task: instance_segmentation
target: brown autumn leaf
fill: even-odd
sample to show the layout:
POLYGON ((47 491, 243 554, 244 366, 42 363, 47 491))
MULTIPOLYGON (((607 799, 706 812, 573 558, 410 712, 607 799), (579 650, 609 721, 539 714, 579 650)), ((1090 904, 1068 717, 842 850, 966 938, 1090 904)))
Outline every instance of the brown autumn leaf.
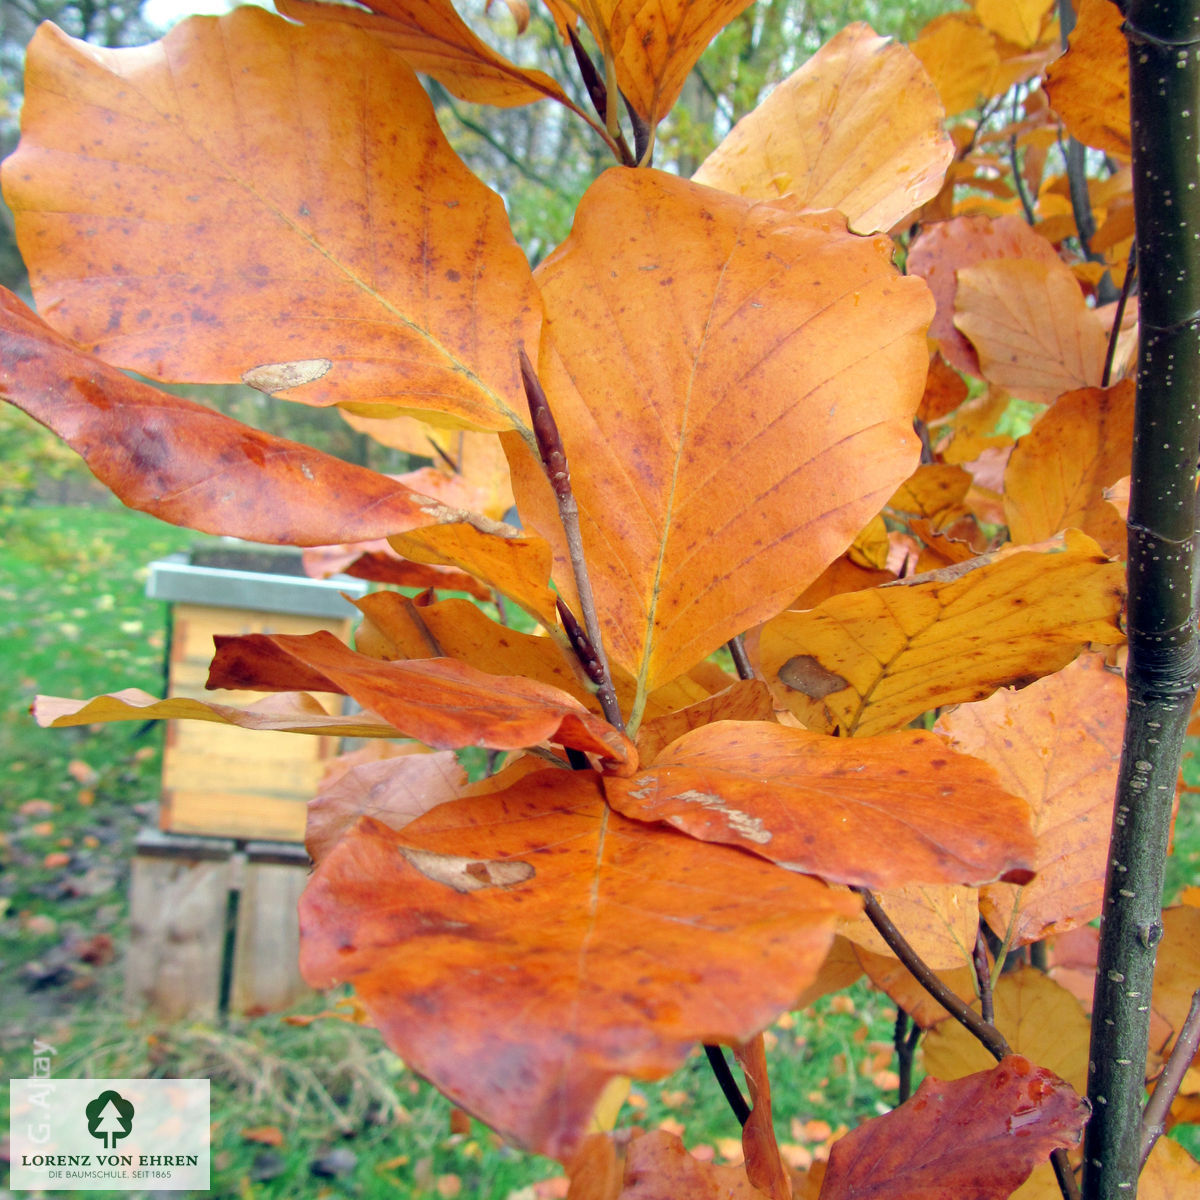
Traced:
POLYGON ((968 11, 944 13, 925 25, 910 49, 920 61, 934 84, 947 115, 952 117, 980 105, 994 94, 996 77, 1001 67, 994 36, 968 11))
POLYGON ((1100 315, 1089 307, 1071 270, 1061 262, 1049 263, 1023 259, 985 260, 958 270, 954 320, 956 327, 970 339, 978 356, 980 372, 989 382, 1025 399, 1049 404, 1064 392, 1083 387, 1097 387, 1101 383, 1107 347, 1107 331, 1100 315))
POLYGON ((992 883, 981 890, 980 911, 998 937, 1016 947, 1086 924, 1100 914, 1126 705, 1124 679, 1107 669, 1102 654, 1085 654, 1063 669, 1018 691, 1002 690, 980 703, 961 706, 942 716, 936 728, 949 736, 953 747, 993 764, 1006 791, 1024 798, 1030 806, 1036 840, 1035 879, 1023 887, 992 883))
POLYGON ((395 738, 396 729, 370 712, 343 715, 328 712, 318 699, 300 692, 285 692, 242 706, 181 697, 158 699, 139 689, 131 688, 86 700, 38 696, 32 712, 40 726, 57 728, 123 721, 144 721, 152 719, 191 719, 255 729, 340 737, 395 738))
POLYGON ((537 339, 542 311, 525 257, 512 236, 501 200, 470 173, 446 143, 424 91, 403 60, 378 38, 340 22, 298 26, 250 5, 218 18, 190 18, 148 48, 105 50, 72 40, 47 22, 29 47, 21 144, 4 165, 4 186, 39 307, 58 330, 112 363, 158 379, 252 385, 308 404, 373 403, 408 410, 434 409, 455 421, 493 429, 520 427, 523 408, 515 347, 537 339))
POLYGON ((1159 1137, 1137 1181, 1137 1194, 1140 1200, 1180 1200, 1184 1197, 1200 1195, 1200 1163, 1181 1145, 1170 1137, 1159 1137))
POLYGON ((617 1074, 657 1079, 679 1066, 697 1040, 742 1042, 772 1021, 816 973, 832 939, 835 919, 856 909, 857 899, 729 848, 700 844, 673 831, 628 821, 606 808, 594 773, 547 771, 528 776, 506 791, 441 805, 396 833, 366 818, 329 852, 301 899, 302 971, 314 987, 351 983, 394 1051, 459 1105, 524 1146, 566 1160, 579 1143, 606 1082, 617 1074))
POLYGON ((646 721, 639 728, 636 739, 641 760, 646 763, 653 761, 659 752, 689 731, 721 721, 764 722, 774 723, 775 715, 770 691, 760 679, 739 681, 702 701, 646 721))
MULTIPOLYGON (((1033 967, 1022 966, 1001 975, 994 988, 995 1024, 1013 1051, 1046 1066, 1082 1095, 1086 1093, 1090 1024, 1074 995, 1033 967)), ((926 1070, 939 1078, 954 1080, 985 1068, 994 1060, 975 1037, 956 1021, 942 1022, 923 1039, 926 1070)))
POLYGON ((950 365, 973 376, 981 375, 978 357, 972 345, 954 324, 959 270, 987 260, 1006 258, 1027 259, 1037 262, 1056 263, 1060 260, 1054 246, 1031 229, 1024 220, 1016 216, 1003 216, 994 219, 983 216, 961 216, 926 227, 913 244, 907 260, 907 271, 926 280, 935 298, 936 313, 929 332, 950 365))
POLYGON ((428 536, 398 531, 389 543, 400 555, 417 562, 453 566, 470 574, 507 597, 545 626, 558 626, 554 594, 549 585, 552 556, 551 548, 542 538, 535 536, 512 536, 482 529, 467 521, 445 523, 441 532, 428 536))
MULTIPOLYGON (((924 962, 932 969, 939 972, 954 970, 971 961, 978 925, 978 892, 976 888, 953 885, 913 884, 900 887, 876 891, 876 896, 887 915, 924 962)), ((864 913, 839 923, 838 933, 854 944, 876 954, 891 956, 892 952, 864 913)))
POLYGON ((833 945, 816 976, 797 997, 793 1005, 796 1010, 806 1009, 823 996, 842 990, 858 980, 862 976, 863 971, 856 954, 856 946, 840 934, 834 938, 833 945))
POLYGON ((852 230, 862 234, 885 231, 937 194, 953 155, 953 144, 942 127, 944 115, 938 96, 919 60, 904 45, 878 35, 865 23, 847 26, 735 126, 695 173, 693 180, 755 200, 774 200, 789 194, 805 210, 834 208, 844 213, 852 230))
POLYGON ((1089 388, 1063 394, 1036 422, 1031 431, 1019 440, 1009 460, 1004 483, 1005 514, 1011 538, 1017 543, 1041 541, 1069 527, 1082 529, 1113 556, 1124 556, 1126 539, 1124 522, 1104 491, 1128 474, 1132 453, 1135 389, 1132 377, 1106 389, 1089 388))
POLYGON ((661 1130, 654 1130, 633 1140, 627 1149, 624 1184, 618 1200, 721 1200, 764 1200, 765 1194, 752 1185, 743 1166, 727 1166, 701 1161, 690 1154, 677 1135, 661 1130))
POLYGON ((894 1111, 866 1122, 834 1143, 820 1196, 822 1200, 890 1200, 919 1196, 924 1200, 990 1200, 1009 1195, 1051 1151, 1076 1145, 1088 1115, 1088 1106, 1070 1086, 1051 1071, 1015 1053, 987 1070, 946 1083, 927 1076, 913 1097, 894 1111))
POLYGON ((969 389, 959 373, 948 364, 941 353, 935 353, 931 359, 929 371, 918 417, 927 424, 944 419, 968 398, 969 389))
POLYGON ((491 591, 472 576, 449 567, 411 562, 400 557, 391 547, 384 537, 370 541, 315 547, 305 551, 303 558, 304 572, 311 578, 325 578, 340 574, 394 586, 467 592, 481 600, 490 600, 491 591))
MULTIPOLYGON (((890 954, 877 954, 862 946, 854 946, 857 961, 874 986, 885 993, 922 1029, 928 1029, 949 1017, 949 1013, 899 960, 890 954)), ((939 970, 935 973, 946 986, 965 1003, 970 1003, 977 994, 977 984, 975 972, 972 966, 964 964, 953 968, 939 970)))
POLYGON ((953 754, 941 739, 923 731, 905 731, 872 738, 842 739, 758 721, 721 721, 689 732, 658 754, 652 765, 627 778, 605 781, 606 798, 618 811, 636 820, 666 822, 699 839, 736 845, 791 870, 818 875, 828 881, 877 888, 914 883, 979 883, 1008 874, 1027 879, 1026 865, 1033 849, 1025 804, 998 787, 995 773, 974 759, 953 754))
POLYGON ((197 403, 173 396, 131 378, 75 347, 45 324, 13 294, 0 287, 0 395, 55 432, 84 458, 90 470, 127 505, 176 525, 263 542, 306 546, 371 539, 405 529, 465 517, 387 477, 295 442, 261 432, 197 403))
POLYGON ((1072 136, 1085 144, 1126 159, 1131 158, 1128 51, 1121 10, 1109 0, 1081 0, 1078 9, 1078 19, 1069 39, 1069 50, 1047 68, 1045 88, 1051 103, 1072 136))
POLYGON ((751 1184, 773 1200, 791 1200, 791 1187, 776 1138, 773 1124, 771 1093, 764 1037, 761 1033, 734 1048, 734 1054, 743 1071, 751 1104, 751 1111, 742 1131, 745 1173, 751 1184))
POLYGON ((354 763, 331 780, 327 774, 314 797, 308 804, 305 834, 305 846, 314 863, 319 863, 328 851, 361 816, 369 816, 394 829, 398 829, 438 804, 457 798, 467 783, 466 774, 452 751, 421 753, 418 747, 399 746, 406 753, 354 763))
MULTIPOLYGON (((924 286, 895 274, 890 240, 854 238, 834 214, 795 215, 778 206, 752 203, 651 170, 614 170, 604 173, 583 197, 570 239, 539 267, 538 279, 553 315, 542 341, 539 369, 571 463, 588 465, 573 478, 585 550, 610 658, 630 671, 643 694, 683 673, 734 635, 778 611, 806 587, 847 546, 916 464, 917 446, 910 427, 926 371, 924 324, 930 310, 924 286), (748 362, 746 344, 768 347, 748 362)), ((556 581, 578 612, 556 505, 540 465, 507 434, 522 518, 555 546, 556 581)))
POLYGON ((528 104, 544 98, 553 99, 583 116, 554 79, 542 72, 518 66, 484 43, 465 23, 448 0, 368 0, 363 9, 306 0, 280 0, 275 6, 283 16, 321 28, 323 22, 340 22, 368 30, 376 37, 394 47, 414 71, 431 76, 459 99, 503 108, 528 104))
POLYGON ((567 693, 533 680, 489 674, 448 658, 383 662, 352 651, 331 634, 324 631, 309 635, 252 634, 239 637, 218 637, 206 687, 271 691, 318 690, 344 693, 406 734, 440 750, 475 745, 504 750, 521 749, 547 740, 600 755, 621 770, 633 770, 637 761, 634 743, 567 693))
POLYGON ((1061 670, 1090 642, 1113 646, 1124 641, 1118 622, 1123 596, 1123 566, 1109 562, 1092 540, 1070 530, 1047 548, 1007 550, 952 567, 868 590, 833 597, 808 612, 787 611, 764 625, 758 646, 761 669, 777 695, 809 729, 863 736, 897 729, 930 708, 982 699, 998 688, 1061 670))
POLYGON ((715 35, 749 6, 752 0, 581 0, 580 9, 595 33, 600 18, 607 26, 596 39, 603 46, 606 34, 614 56, 617 82, 622 96, 650 127, 657 125, 675 104, 692 69, 715 35))
POLYGON ((930 463, 921 465, 908 480, 904 482, 888 502, 888 507, 901 512, 932 518, 939 517, 951 510, 960 508, 973 483, 971 474, 961 466, 942 463, 930 463))

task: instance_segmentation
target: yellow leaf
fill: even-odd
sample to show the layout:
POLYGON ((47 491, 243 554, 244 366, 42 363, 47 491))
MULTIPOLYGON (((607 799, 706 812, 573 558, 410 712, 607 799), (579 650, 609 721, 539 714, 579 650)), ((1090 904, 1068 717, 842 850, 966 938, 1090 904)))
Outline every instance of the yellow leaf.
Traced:
POLYGON ((934 83, 948 117, 979 106, 994 94, 994 80, 1000 64, 993 36, 968 12, 951 12, 935 18, 925 26, 910 49, 922 63, 934 83))
POLYGON ((1042 40, 1052 17, 1052 11, 1055 0, 974 0, 973 6, 976 16, 984 26, 1008 42, 1025 49, 1031 49, 1042 40))
POLYGON ((865 23, 848 26, 736 125, 695 174, 694 180, 754 199, 770 200, 790 194, 807 209, 835 208, 845 214, 852 229, 860 233, 884 231, 937 194, 953 155, 953 144, 942 128, 943 111, 937 94, 921 64, 906 47, 879 36, 865 23))

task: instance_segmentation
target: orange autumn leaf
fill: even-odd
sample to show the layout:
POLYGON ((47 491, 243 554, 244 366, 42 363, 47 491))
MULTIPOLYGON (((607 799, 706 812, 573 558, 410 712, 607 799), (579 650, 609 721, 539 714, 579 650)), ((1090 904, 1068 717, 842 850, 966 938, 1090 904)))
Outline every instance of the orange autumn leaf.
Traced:
MULTIPOLYGON (((862 946, 854 946, 857 961, 874 986, 885 993, 922 1029, 927 1029, 950 1017, 949 1013, 899 960, 890 954, 877 954, 862 946)), ((937 977, 956 995, 967 1004, 977 996, 977 982, 973 966, 965 964, 937 971, 937 977)))
POLYGON ((956 1200, 1008 1196, 1052 1150, 1076 1145, 1090 1110, 1086 1102, 1056 1074, 1015 1053, 987 1070, 946 1083, 927 1076, 912 1099, 886 1115, 869 1120, 834 1143, 820 1195, 821 1200, 887 1200, 919 1196, 924 1200, 956 1200))
POLYGON ((1043 40, 1054 17, 1055 0, 973 0, 972 6, 976 17, 985 27, 1007 42, 1024 50, 1031 49, 1043 40))
POLYGON ((968 389, 964 380, 946 361, 940 353, 935 353, 931 360, 929 373, 918 417, 927 424, 945 418, 967 399, 968 389))
POLYGON ((13 294, 0 287, 0 395, 52 430, 85 459, 89 469, 127 505, 171 523, 261 542, 306 546, 365 540, 442 521, 465 519, 464 515, 389 478, 304 445, 261 432, 198 403, 173 396, 131 378, 77 348, 47 326, 13 294))
POLYGON ((551 686, 518 677, 490 675, 452 659, 382 662, 352 651, 329 632, 306 635, 253 635, 214 638, 217 649, 210 668, 208 687, 274 691, 314 690, 342 692, 404 733, 440 750, 476 745, 505 750, 520 749, 548 740, 602 756, 627 771, 636 765, 636 750, 628 738, 586 709, 577 699, 551 686))
POLYGON ((879 36, 866 24, 853 24, 842 31, 737 124, 694 174, 693 180, 756 200, 773 200, 788 194, 805 209, 835 208, 845 214, 851 229, 859 233, 883 232, 938 193, 954 147, 942 128, 943 110, 922 65, 905 46, 879 36))
MULTIPOLYGON (((1068 1082, 1081 1095, 1086 1093, 1090 1024, 1079 1003, 1071 993, 1035 968, 1021 966, 1000 976, 993 991, 995 1024, 1014 1052, 1038 1062, 1068 1082)), ((942 1022, 923 1039, 926 1070, 942 1079, 957 1079, 987 1067, 993 1061, 990 1054, 966 1028, 954 1021, 942 1022)))
POLYGON ((1017 691, 1002 690, 980 703, 961 706, 941 718, 936 729, 949 735, 953 747, 994 765, 1005 790, 1028 801, 1037 844, 1034 880, 1022 887, 994 883, 981 889, 980 910, 997 936, 1014 947, 1037 941, 1085 924, 1100 914, 1126 705, 1124 679, 1107 669, 1102 655, 1088 653, 1060 671, 1017 691))
POLYGON ((1170 1137, 1159 1137, 1139 1177, 1137 1194, 1140 1200, 1176 1200, 1180 1198, 1200 1194, 1200 1163, 1181 1145, 1170 1137))
POLYGON ((1047 68, 1045 88, 1051 103, 1072 136, 1085 144, 1126 159, 1131 157, 1128 50, 1121 10, 1109 0, 1080 0, 1077 24, 1070 35, 1068 51, 1047 68))
POLYGON ((421 747, 396 747, 409 752, 352 764, 333 779, 325 778, 308 806, 305 833, 305 846, 314 863, 320 862, 326 853, 361 816, 369 816, 392 828, 400 828, 438 804, 457 798, 467 783, 467 776, 451 750, 428 753, 413 752, 421 747))
POLYGON ((744 1041, 790 1006, 795 994, 817 973, 838 916, 855 910, 857 899, 725 847, 703 845, 666 829, 630 822, 606 808, 594 773, 549 771, 532 774, 501 793, 442 804, 398 833, 366 818, 330 851, 311 879, 301 902, 302 970, 313 987, 350 982, 394 1051, 459 1105, 523 1145, 565 1160, 585 1133, 600 1094, 613 1075, 660 1078, 682 1063, 696 1040, 744 1041))
POLYGON ((1011 538, 1017 543, 1041 541, 1068 527, 1079 528, 1097 540, 1108 553, 1124 557, 1126 534, 1123 518, 1105 496, 1106 490, 1128 474, 1132 455, 1135 389, 1133 378, 1106 389, 1090 388, 1064 394, 1035 423, 1031 431, 1019 440, 1009 460, 1004 482, 1005 515, 1011 538))
POLYGON ((689 731, 721 721, 774 723, 775 717, 770 691, 760 679, 739 681, 701 701, 645 721, 638 730, 636 739, 641 759, 649 763, 665 748, 689 731))
POLYGON ((219 18, 191 18, 148 48, 103 50, 73 40, 43 24, 29 50, 21 145, 4 167, 4 185, 39 306, 58 330, 113 363, 159 379, 252 385, 305 403, 371 402, 413 410, 434 409, 462 423, 500 430, 521 425, 522 400, 515 351, 518 342, 536 340, 542 312, 526 259, 512 237, 501 200, 469 172, 446 143, 424 91, 399 56, 372 35, 339 22, 298 27, 251 5, 219 18), (82 120, 81 111, 104 110, 104 122, 82 120))
MULTIPOLYGON (((538 367, 571 464, 584 545, 609 657, 632 673, 642 694, 681 674, 733 636, 785 606, 844 549, 916 464, 918 448, 910 428, 926 370, 924 324, 930 312, 924 286, 895 275, 890 240, 855 238, 834 214, 795 215, 775 205, 758 205, 649 170, 610 170, 588 189, 569 240, 539 267, 538 278, 552 315, 543 338, 538 367), (743 348, 751 342, 767 348, 749 361, 743 348)), ((541 467, 511 435, 506 435, 522 518, 555 546, 555 580, 577 611, 557 508, 541 467)))
POLYGON ((1200 909, 1189 905, 1176 905, 1163 910, 1163 936, 1157 950, 1157 963, 1152 1000, 1154 1012, 1163 1019, 1172 1031, 1172 1045, 1187 1016, 1193 993, 1200 984, 1200 909))
POLYGON ((835 596, 806 612, 787 611, 764 625, 759 642, 759 665, 777 697, 810 729, 864 736, 898 728, 933 707, 982 699, 998 687, 1061 670, 1090 642, 1113 645, 1124 641, 1118 622, 1123 600, 1123 565, 1109 562, 1086 536, 1073 531, 1039 550, 1009 550, 873 589, 835 596))
POLYGON ((925 25, 910 49, 921 62, 935 86, 948 116, 955 116, 968 109, 978 107, 994 93, 995 80, 1001 65, 995 39, 970 12, 950 12, 937 17, 925 25))
POLYGON ((734 1049, 734 1054, 743 1070, 751 1105, 751 1111, 742 1131, 745 1173, 751 1184, 773 1200, 791 1200, 791 1187, 773 1128, 771 1094, 764 1037, 761 1033, 734 1049))
POLYGON ((484 43, 466 24, 448 0, 371 0, 363 9, 306 0, 279 0, 275 7, 283 16, 322 28, 321 22, 341 22, 367 30, 397 49, 413 71, 433 77, 451 93, 464 100, 501 107, 524 105, 545 98, 553 99, 579 113, 555 80, 542 72, 518 66, 484 43))
POLYGON ((1107 331, 1100 315, 1088 305, 1071 271, 1063 262, 1047 263, 1024 259, 987 260, 958 270, 954 323, 970 340, 978 356, 980 373, 991 383, 1027 400, 1049 403, 1063 393, 1077 388, 1100 386, 1107 347, 1107 331))
POLYGON ((131 688, 85 700, 40 696, 36 699, 32 713, 40 726, 57 728, 124 721, 144 721, 154 719, 189 719, 236 726, 249 729, 341 737, 392 738, 396 736, 395 727, 371 713, 346 714, 330 713, 315 697, 299 692, 285 691, 244 706, 180 697, 158 699, 139 689, 131 688))
POLYGON ((483 602, 492 598, 490 589, 468 574, 444 566, 416 563, 403 559, 391 548, 385 538, 370 541, 315 547, 305 551, 303 558, 304 573, 311 578, 327 578, 334 575, 346 575, 392 586, 467 592, 483 602))
POLYGON ((1053 245, 1033 231, 1025 221, 1015 216, 1004 216, 994 219, 982 216, 963 216, 936 223, 924 229, 913 245, 907 260, 907 271, 924 279, 935 297, 936 313, 929 332, 950 365, 973 376, 980 376, 979 360, 974 348, 954 324, 959 270, 987 260, 1005 258, 1024 258, 1035 262, 1056 263, 1060 260, 1053 245))
MULTIPOLYGON (((954 885, 911 884, 902 887, 878 890, 876 896, 889 918, 925 963, 937 972, 954 970, 971 961, 978 925, 978 889, 954 885)), ((891 951, 864 913, 840 923, 838 933, 854 944, 876 954, 891 956, 891 951)))
POLYGON ((952 754, 940 739, 926 732, 907 731, 874 738, 840 739, 762 722, 722 721, 690 732, 659 753, 652 765, 627 778, 606 780, 606 796, 612 805, 627 816, 643 821, 664 821, 699 839, 733 844, 792 870, 819 875, 829 881, 878 888, 913 883, 978 883, 1007 874, 1026 879, 1025 862, 1032 849, 1025 805, 997 786, 994 773, 974 759, 952 754))
POLYGON ((689 1153, 678 1136, 662 1130, 654 1130, 632 1141, 627 1149, 624 1182, 618 1200, 704 1200, 765 1200, 765 1195, 750 1182, 743 1166, 728 1166, 701 1161, 689 1153))

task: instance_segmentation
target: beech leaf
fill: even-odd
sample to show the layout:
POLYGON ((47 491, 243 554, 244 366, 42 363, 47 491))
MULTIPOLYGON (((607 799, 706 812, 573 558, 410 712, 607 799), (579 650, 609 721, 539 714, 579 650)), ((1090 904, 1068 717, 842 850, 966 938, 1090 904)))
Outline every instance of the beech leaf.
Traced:
POLYGON ((752 1107, 742 1132, 745 1171, 750 1182, 772 1200, 791 1200, 791 1186, 780 1152, 773 1125, 771 1094, 764 1037, 759 1034, 747 1042, 734 1048, 734 1054, 743 1070, 752 1107))
POLYGON ((398 531, 464 517, 388 477, 295 442, 261 432, 198 403, 176 397, 131 378, 71 345, 7 290, 0 288, 0 394, 57 434, 83 458, 91 471, 127 505, 170 523, 260 542, 307 546, 375 539, 398 531))
POLYGON ((832 597, 810 611, 785 612, 762 627, 759 652, 762 668, 775 693, 809 729, 863 736, 896 729, 933 707, 982 699, 1001 685, 1024 682, 1061 669, 1090 642, 1113 646, 1125 640, 1118 623, 1123 597, 1123 565, 1109 562, 1093 541, 1075 530, 1045 548, 1007 550, 884 586, 832 597))
POLYGON ((1014 947, 1037 941, 1085 924, 1100 915, 1126 706, 1125 685, 1120 675, 1106 668, 1102 655, 1085 654, 1062 670, 1018 691, 1002 690, 980 703, 961 706, 940 718, 937 729, 949 735, 953 747, 994 765, 1003 788, 1029 803, 1037 846, 1033 881, 1020 888, 996 883, 982 889, 979 908, 994 932, 1014 947))
MULTIPOLYGON (((905 886, 877 891, 876 896, 889 918, 925 963, 937 972, 951 971, 970 963, 979 924, 978 893, 975 888, 956 885, 909 884, 905 886)), ((839 935, 877 955, 895 957, 864 913, 839 924, 839 935)))
POLYGON ((606 780, 606 796, 617 810, 637 820, 665 821, 701 840, 731 843, 792 870, 819 875, 829 881, 877 888, 912 883, 979 883, 1009 873, 1026 880, 1033 850, 1026 805, 1002 789, 994 771, 972 758, 954 754, 940 737, 910 730, 872 738, 842 739, 757 721, 719 721, 688 733, 659 753, 652 766, 621 780, 606 780))
POLYGON ((1089 1113, 1087 1105, 1062 1078, 1018 1055, 1010 1055, 992 1068, 949 1083, 928 1076, 905 1105, 863 1124, 834 1143, 820 1196, 821 1200, 886 1200, 919 1196, 924 1200, 991 1200, 1010 1195, 1051 1151, 1076 1145, 1089 1113))
POLYGON ((624 1183, 618 1200, 717 1200, 763 1200, 765 1194, 750 1182, 743 1167, 703 1162, 691 1155, 677 1135, 661 1130, 653 1130, 632 1140, 627 1150, 624 1183))
POLYGON ((630 822, 606 808, 594 773, 548 770, 529 775, 503 792, 442 804, 396 833, 366 817, 331 850, 317 869, 301 901, 302 971, 314 987, 350 982, 393 1050, 458 1104, 526 1147, 566 1160, 582 1138, 604 1085, 616 1074, 656 1079, 679 1066, 696 1040, 743 1042, 789 1007, 798 991, 815 976, 832 940, 835 919, 856 909, 858 899, 728 848, 700 844, 669 830, 630 822))
POLYGON ((919 61, 906 46, 877 35, 867 24, 857 23, 845 28, 736 124, 693 176, 695 181, 756 200, 773 200, 788 194, 805 209, 838 209, 856 233, 883 232, 936 195, 954 155, 953 143, 942 127, 944 113, 936 91, 919 61))
MULTIPOLYGON (((552 319, 540 347, 539 372, 571 463, 588 465, 573 475, 584 546, 609 656, 635 676, 642 695, 687 670, 733 636, 785 606, 839 555, 915 466, 918 451, 910 429, 928 363, 923 328, 931 310, 924 288, 894 273, 890 240, 854 238, 834 214, 794 215, 774 205, 758 205, 649 170, 605 172, 583 197, 571 236, 537 271, 552 319)), ((577 610, 557 505, 539 464, 512 435, 505 435, 522 517, 555 547, 556 581, 577 610)))
POLYGON ((504 750, 520 749, 548 740, 603 756, 616 769, 633 770, 637 761, 635 746, 615 728, 587 711, 573 696, 533 680, 491 675, 454 660, 441 658, 386 663, 352 651, 329 632, 306 635, 253 634, 240 637, 215 637, 217 649, 210 668, 208 687, 260 690, 324 690, 345 693, 404 733, 440 750, 475 745, 504 750))
POLYGON ((460 422, 498 430, 522 425, 515 346, 536 340, 542 312, 526 259, 511 235, 502 202, 459 161, 438 128, 432 105, 404 61, 378 38, 341 22, 298 26, 250 5, 218 18, 190 17, 158 43, 135 49, 102 49, 71 39, 47 22, 29 46, 20 147, 4 164, 4 186, 39 308, 58 330, 113 363, 157 379, 240 384, 244 375, 305 403, 372 402, 410 410, 433 409, 460 422))

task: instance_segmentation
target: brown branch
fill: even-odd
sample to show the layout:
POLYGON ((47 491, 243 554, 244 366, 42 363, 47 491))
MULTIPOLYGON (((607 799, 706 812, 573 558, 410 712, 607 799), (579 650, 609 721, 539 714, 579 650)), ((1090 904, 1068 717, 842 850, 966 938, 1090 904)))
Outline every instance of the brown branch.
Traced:
POLYGON ((994 1007, 991 980, 991 970, 982 919, 981 919, 972 956, 980 1000, 982 1019, 989 1024, 994 1024, 994 1007))
POLYGON ((745 649, 743 635, 735 635, 727 644, 739 679, 745 681, 754 679, 756 676, 745 649))
POLYGON ((625 727, 612 683, 612 676, 603 647, 597 611, 584 555, 578 508, 570 482, 569 467, 561 437, 544 391, 524 347, 520 347, 518 354, 523 384, 529 406, 532 426, 545 472, 556 498, 584 619, 588 659, 580 655, 580 645, 573 636, 572 644, 584 668, 598 685, 597 697, 610 724, 622 731, 625 727))
MULTIPOLYGON (((581 78, 594 109, 602 122, 608 122, 609 105, 608 89, 592 59, 583 45, 573 26, 569 26, 567 31, 571 47, 581 78)), ((612 139, 619 152, 618 156, 623 165, 630 166, 636 165, 637 157, 630 149, 623 135, 618 131, 612 139)))
POLYGON ((903 1104, 912 1095, 912 1071, 916 1048, 922 1033, 921 1027, 909 1017, 903 1008, 898 1007, 894 1035, 894 1046, 897 1058, 898 1090, 898 1103, 903 1104))
POLYGON ((864 900, 864 910, 869 920, 894 954, 926 990, 999 1061, 1013 1052, 1001 1033, 961 1000, 924 962, 886 914, 876 897, 866 888, 854 886, 853 890, 864 900))
POLYGON ((1131 244, 1125 275, 1117 302, 1110 332, 1101 382, 1101 386, 1107 388, 1111 382, 1111 375, 1122 322, 1125 310, 1137 272, 1136 247, 1136 239, 1131 244))
POLYGON ((1185 1074, 1200 1047, 1200 988, 1193 993, 1189 1010, 1167 1062, 1143 1111, 1140 1164, 1143 1169, 1154 1145, 1165 1129, 1165 1119, 1182 1083, 1185 1074))

